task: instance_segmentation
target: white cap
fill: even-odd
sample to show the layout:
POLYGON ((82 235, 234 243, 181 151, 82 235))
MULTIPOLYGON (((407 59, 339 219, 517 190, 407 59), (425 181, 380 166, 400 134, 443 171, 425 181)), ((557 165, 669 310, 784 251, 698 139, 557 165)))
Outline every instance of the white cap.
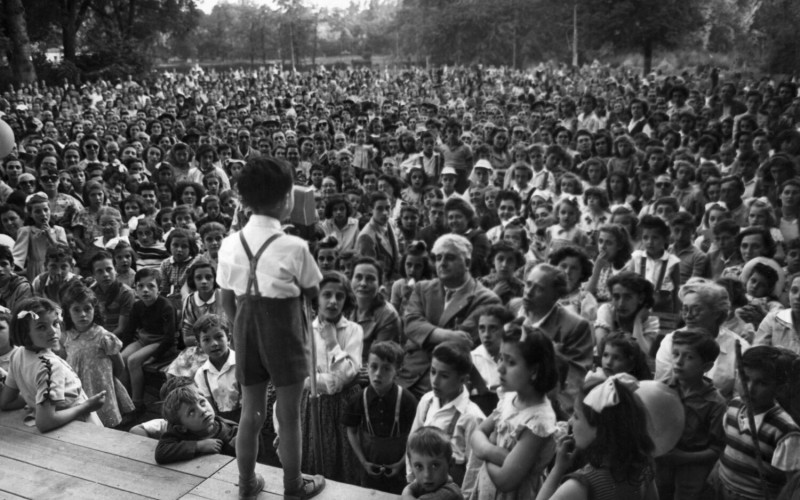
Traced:
POLYGON ((474 166, 474 169, 482 168, 487 170, 494 171, 493 167, 489 161, 485 159, 479 159, 474 166))
POLYGON ((456 176, 457 174, 456 170, 452 167, 450 166, 446 166, 448 167, 444 167, 441 173, 441 176, 448 175, 452 175, 456 176))

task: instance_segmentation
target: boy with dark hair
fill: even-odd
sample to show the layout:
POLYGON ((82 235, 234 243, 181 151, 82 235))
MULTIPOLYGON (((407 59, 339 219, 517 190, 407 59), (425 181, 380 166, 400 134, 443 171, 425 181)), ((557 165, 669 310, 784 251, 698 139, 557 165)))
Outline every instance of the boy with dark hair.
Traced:
POLYGON ((102 325, 105 329, 119 337, 124 336, 135 300, 134 291, 128 286, 118 281, 112 255, 104 250, 96 253, 91 259, 90 264, 92 275, 95 281, 90 287, 97 297, 99 302, 102 315, 104 319, 102 325))
POLYGON ((45 255, 45 271, 34 278, 32 285, 33 293, 36 296, 44 297, 60 304, 59 291, 69 283, 80 281, 80 277, 73 273, 74 259, 68 246, 62 243, 58 243, 47 248, 45 255))
MULTIPOLYGON (((426 426, 436 427, 444 431, 449 436, 453 449, 453 461, 450 467, 450 473, 456 483, 460 485, 465 476, 467 461, 470 456, 470 437, 475 428, 485 419, 485 415, 477 405, 471 401, 466 386, 472 367, 471 353, 464 344, 456 341, 447 341, 439 344, 433 349, 430 373, 432 391, 423 395, 418 406, 411 432, 426 426)), ((413 479, 413 468, 411 462, 407 460, 407 479, 410 483, 413 479)))
POLYGON ((308 499, 321 492, 326 483, 322 476, 303 476, 300 470, 302 447, 300 405, 305 381, 308 374, 308 349, 303 332, 302 294, 312 301, 318 294, 321 274, 304 240, 284 233, 280 224, 291 212, 294 203, 292 167, 288 163, 272 158, 255 157, 248 160, 237 182, 242 201, 253 213, 242 230, 224 239, 219 254, 217 281, 222 289, 222 303, 228 318, 234 318, 233 335, 236 352, 236 377, 241 385, 242 395, 241 435, 237 440, 237 460, 239 468, 239 498, 256 498, 264 485, 264 478, 254 472, 259 449, 257 438, 266 418, 266 390, 271 380, 277 391, 277 419, 279 423, 279 451, 284 473, 284 499, 308 499))
POLYGON ((670 221, 670 226, 673 243, 669 250, 673 254, 680 259, 679 270, 680 268, 680 284, 683 285, 692 277, 706 278, 708 274, 708 262, 707 257, 703 252, 693 245, 692 241, 695 230, 695 223, 693 217, 687 212, 680 212, 670 221))
POLYGON ((720 278, 725 268, 743 264, 742 258, 736 244, 736 237, 740 231, 740 227, 738 223, 731 219, 724 219, 717 222, 716 226, 712 230, 715 249, 712 249, 707 255, 707 259, 710 269, 710 276, 712 280, 716 280, 720 278))
POLYGON ((402 491, 402 500, 418 499, 455 500, 460 500, 465 497, 459 487, 448 474, 453 462, 453 449, 446 433, 435 427, 427 426, 417 429, 411 436, 408 442, 407 457, 412 467, 413 478, 409 485, 402 491))
POLYGON ((344 414, 342 423, 347 429, 348 440, 364 470, 362 474, 361 485, 365 487, 398 494, 402 491, 406 484, 403 472, 405 444, 416 413, 417 400, 411 393, 396 383, 396 375, 402 364, 404 349, 394 341, 375 342, 371 347, 366 365, 370 384, 356 397, 351 400, 344 414))
POLYGON ((669 384, 680 396, 686 418, 684 430, 680 440, 674 449, 667 454, 657 459, 656 478, 660 498, 701 498, 706 481, 724 446, 723 418, 726 410, 726 401, 704 374, 712 368, 721 350, 715 339, 703 331, 680 330, 674 333, 672 344, 673 374, 669 384))
POLYGON ((653 310, 662 322, 662 329, 671 328, 676 321, 676 316, 679 310, 678 290, 680 285, 680 260, 667 250, 670 236, 670 229, 666 222, 661 218, 651 215, 645 215, 640 222, 639 229, 642 236, 641 240, 643 249, 634 251, 630 260, 625 269, 641 275, 654 284, 654 290, 655 304, 653 310))
POLYGON ((174 389, 164 400, 162 414, 167 423, 167 430, 160 438, 155 451, 155 461, 160 464, 167 464, 193 458, 199 455, 220 453, 230 456, 236 456, 235 440, 237 435, 238 426, 217 416, 211 404, 191 386, 184 386, 174 389))

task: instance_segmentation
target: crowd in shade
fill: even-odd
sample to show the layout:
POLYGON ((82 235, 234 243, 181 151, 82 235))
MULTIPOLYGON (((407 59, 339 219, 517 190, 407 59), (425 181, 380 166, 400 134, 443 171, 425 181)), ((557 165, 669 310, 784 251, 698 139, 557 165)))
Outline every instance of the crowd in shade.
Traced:
MULTIPOLYGON (((0 409, 25 411, 43 433, 78 419, 152 438, 156 459, 162 464, 216 452, 304 472, 301 487, 284 478, 288 498, 310 498, 324 487, 323 477, 420 499, 800 499, 800 233, 800 97, 796 83, 713 71, 645 75, 597 64, 578 70, 544 64, 528 71, 484 67, 320 69, 305 73, 268 68, 157 73, 148 78, 54 86, 28 85, 0 93, 0 117, 12 130, 13 149, 0 163, 0 409), (304 344, 255 342, 243 330, 271 329, 270 317, 291 317, 277 305, 302 293, 307 297, 319 399, 311 401, 304 344), (685 423, 674 448, 659 450, 659 435, 648 431, 648 410, 636 390, 652 380, 681 400, 671 411, 685 423), (240 297, 253 291, 270 302, 262 322, 242 320, 240 297), (247 404, 254 385, 264 383, 266 417, 255 433, 247 404), (293 440, 286 393, 299 382, 299 440, 293 440), (270 360, 266 377, 249 371, 255 355, 270 360), (310 216, 302 221, 288 217, 292 197, 310 216), (237 445, 237 431, 252 436, 254 446, 237 445), (312 438, 316 411, 325 432, 312 438)), ((242 498, 256 498, 260 478, 240 476, 242 498)))

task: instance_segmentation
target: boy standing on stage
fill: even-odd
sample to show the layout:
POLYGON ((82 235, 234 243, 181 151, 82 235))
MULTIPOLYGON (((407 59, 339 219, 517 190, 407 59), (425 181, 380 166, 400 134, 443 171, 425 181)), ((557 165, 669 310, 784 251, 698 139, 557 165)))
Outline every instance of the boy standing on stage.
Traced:
POLYGON ((242 230, 227 237, 220 248, 217 280, 222 290, 223 307, 229 318, 234 318, 233 336, 236 349, 236 375, 242 389, 242 412, 236 446, 239 471, 239 499, 256 498, 264 485, 264 478, 254 472, 259 443, 257 437, 264 423, 267 407, 267 384, 271 380, 277 391, 277 417, 280 429, 279 450, 284 472, 284 498, 304 500, 313 497, 325 487, 323 476, 303 476, 300 471, 302 448, 300 404, 305 379, 308 375, 308 346, 305 341, 300 293, 314 300, 322 276, 304 240, 281 232, 281 221, 289 215, 293 206, 293 173, 289 164, 270 158, 256 157, 248 160, 237 182, 243 205, 252 209, 253 214, 242 230))

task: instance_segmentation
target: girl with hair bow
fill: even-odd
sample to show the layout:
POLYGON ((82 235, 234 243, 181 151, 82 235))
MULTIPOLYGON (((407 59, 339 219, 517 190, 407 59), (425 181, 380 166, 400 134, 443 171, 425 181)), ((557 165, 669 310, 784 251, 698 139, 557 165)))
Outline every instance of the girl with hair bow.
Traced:
POLYGON ((569 422, 573 433, 559 439, 555 463, 537 496, 537 500, 559 499, 582 500, 652 500, 658 498, 655 486, 653 461, 654 445, 647 431, 647 414, 639 398, 633 394, 637 381, 626 373, 609 378, 598 384, 586 384, 577 397, 573 416, 569 422), (578 463, 585 464, 573 472, 568 473, 578 463))

